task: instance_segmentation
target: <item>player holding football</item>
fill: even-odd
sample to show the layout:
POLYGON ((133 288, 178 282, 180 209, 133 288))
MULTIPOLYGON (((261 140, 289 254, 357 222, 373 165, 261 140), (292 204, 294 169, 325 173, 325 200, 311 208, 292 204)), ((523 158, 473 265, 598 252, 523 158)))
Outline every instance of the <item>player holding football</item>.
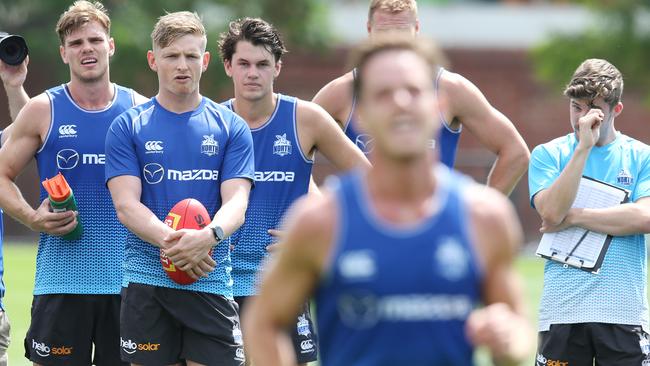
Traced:
POLYGON ((159 89, 157 95, 148 102, 121 115, 112 124, 106 139, 106 180, 120 220, 130 231, 127 237, 124 288, 122 295, 121 332, 122 359, 133 364, 241 365, 245 361, 236 304, 233 300, 229 245, 224 240, 243 223, 254 174, 253 146, 250 130, 242 119, 226 108, 202 96, 199 91, 200 78, 208 66, 210 54, 205 51, 207 39, 203 24, 195 13, 177 12, 160 17, 152 32, 153 50, 146 54, 150 68, 158 74, 159 89), (203 204, 214 217, 212 223, 203 229, 174 231, 161 221, 176 202, 186 198, 194 198, 203 204), (184 287, 172 282, 163 271, 159 259, 161 247, 177 267, 200 280, 184 287))
MULTIPOLYGON (((440 161, 450 167, 454 166, 457 147, 462 129, 466 128, 477 138, 482 145, 495 154, 497 158, 487 178, 487 184, 506 194, 510 193, 526 170, 530 154, 525 142, 509 119, 491 105, 477 87, 464 77, 439 67, 432 80, 436 94, 446 95, 448 102, 441 108, 438 117, 443 126, 436 136, 436 147, 439 151, 440 161)), ((327 84, 317 94, 313 100, 327 110, 341 126, 349 137, 362 149, 373 147, 366 134, 360 133, 355 125, 358 115, 355 108, 359 98, 351 91, 356 71, 351 71, 327 84)), ((367 27, 370 38, 389 32, 400 32, 415 37, 419 31, 419 24, 416 0, 372 0, 369 7, 367 27)))
MULTIPOLYGON (((233 264, 234 294, 242 312, 249 297, 256 294, 259 272, 269 247, 274 242, 267 230, 277 228, 287 208, 299 197, 307 193, 310 181, 314 152, 319 149, 339 170, 347 170, 359 165, 370 166, 366 158, 343 133, 330 116, 316 104, 274 92, 274 80, 279 76, 282 65, 281 57, 286 51, 280 35, 272 25, 260 18, 244 18, 230 23, 228 31, 221 34, 219 46, 226 73, 233 79, 235 98, 224 103, 245 119, 252 132, 255 154, 255 171, 256 188, 252 191, 244 225, 233 236, 233 264)), ((298 362, 303 364, 317 359, 316 340, 309 310, 306 304, 291 328, 291 335, 298 362)))
MULTIPOLYGON (((126 230, 119 224, 104 182, 104 144, 105 134, 113 118, 145 99, 131 90, 111 83, 109 73, 109 60, 116 48, 110 34, 110 19, 101 3, 77 1, 60 16, 56 28, 60 41, 60 56, 70 69, 70 81, 36 96, 25 105, 12 126, 11 137, 0 152, 0 205, 6 212, 32 230, 40 232, 31 323, 25 342, 26 357, 36 364, 59 365, 117 365, 121 363, 119 349, 119 317, 122 268, 126 230), (33 157, 37 160, 40 179, 51 178, 60 171, 70 183, 80 212, 52 212, 45 191, 41 190, 42 204, 35 210, 24 199, 14 181, 33 157), (59 237, 77 226, 77 215, 84 224, 84 232, 80 239, 71 241, 59 237)), ((27 96, 9 95, 10 100, 27 96)))

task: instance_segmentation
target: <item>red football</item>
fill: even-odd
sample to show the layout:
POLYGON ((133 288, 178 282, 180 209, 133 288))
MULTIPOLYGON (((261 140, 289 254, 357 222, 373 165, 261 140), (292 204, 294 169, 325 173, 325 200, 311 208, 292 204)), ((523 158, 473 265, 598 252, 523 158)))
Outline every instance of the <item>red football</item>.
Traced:
MULTIPOLYGON (((175 230, 186 229, 201 229, 208 225, 211 221, 208 211, 200 202, 192 198, 188 198, 177 203, 170 211, 164 221, 170 227, 175 230)), ((160 253, 160 260, 163 268, 170 279, 179 284, 184 285, 188 285, 197 281, 191 277, 185 272, 175 267, 171 260, 165 255, 161 248, 160 253)))

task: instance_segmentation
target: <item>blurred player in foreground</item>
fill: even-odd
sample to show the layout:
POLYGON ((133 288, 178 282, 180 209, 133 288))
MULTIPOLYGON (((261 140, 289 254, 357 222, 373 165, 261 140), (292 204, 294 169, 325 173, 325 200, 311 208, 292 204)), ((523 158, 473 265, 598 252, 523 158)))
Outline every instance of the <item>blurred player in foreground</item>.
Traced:
POLYGON ((322 365, 471 365, 475 346, 487 346, 495 360, 505 364, 525 359, 532 346, 532 332, 525 316, 522 296, 512 263, 522 239, 520 225, 512 207, 504 196, 493 189, 479 185, 441 165, 429 147, 429 138, 440 128, 435 90, 431 81, 437 69, 437 54, 434 47, 423 41, 416 43, 412 37, 376 38, 360 48, 355 57, 358 76, 354 85, 363 128, 376 142, 370 157, 373 167, 368 171, 358 171, 342 178, 321 196, 307 196, 292 207, 286 232, 277 257, 266 274, 259 293, 244 314, 244 337, 253 363, 257 366, 283 364, 283 357, 292 355, 281 348, 282 330, 293 321, 306 297, 315 294, 322 365))

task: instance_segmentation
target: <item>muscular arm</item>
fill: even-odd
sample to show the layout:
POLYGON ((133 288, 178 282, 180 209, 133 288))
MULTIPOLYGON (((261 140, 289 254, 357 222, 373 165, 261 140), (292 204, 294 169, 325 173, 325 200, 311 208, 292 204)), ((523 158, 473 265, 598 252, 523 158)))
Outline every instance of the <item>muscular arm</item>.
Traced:
POLYGON ((335 223, 333 201, 324 196, 309 196, 300 200, 290 211, 286 234, 271 266, 266 272, 258 295, 253 300, 243 315, 244 335, 248 353, 254 365, 280 365, 282 356, 278 346, 286 328, 295 318, 305 301, 310 295, 317 283, 330 247, 335 223))
POLYGON ((11 216, 34 231, 43 232, 55 235, 62 235, 74 229, 76 222, 74 212, 67 212, 55 213, 49 212, 50 206, 46 198, 36 211, 25 200, 15 182, 16 177, 22 172, 41 145, 50 123, 50 113, 49 100, 46 95, 42 94, 33 99, 26 105, 13 124, 12 130, 12 136, 0 150, 0 206, 11 216))
POLYGON ((112 177, 107 183, 117 214, 119 220, 124 225, 132 232, 144 241, 158 247, 165 248, 169 244, 163 240, 168 235, 174 231, 157 218, 153 212, 140 201, 141 197, 141 182, 139 177, 128 175, 112 177))
POLYGON ((298 131, 301 147, 307 156, 311 155, 314 149, 318 150, 336 167, 338 171, 346 171, 356 167, 362 167, 369 168, 370 164, 365 156, 345 135, 341 129, 337 127, 332 117, 328 115, 326 111, 314 103, 299 101, 297 114, 298 126, 298 131))
POLYGON ((497 364, 517 364, 526 358, 531 350, 534 342, 533 330, 527 319, 523 293, 520 280, 513 266, 523 238, 522 230, 513 207, 503 196, 488 188, 475 187, 471 195, 469 204, 476 251, 482 260, 484 279, 482 289, 482 300, 486 306, 472 313, 467 324, 468 334, 474 344, 488 347, 497 364))
MULTIPOLYGON (((442 102, 446 105, 445 114, 451 124, 459 123, 473 134, 484 147, 496 154, 497 158, 492 167, 487 179, 487 184, 506 194, 510 194, 526 170, 528 165, 530 154, 527 145, 510 120, 490 104, 478 88, 468 80, 457 74, 445 72, 440 81, 442 90, 447 98, 442 102)), ((453 124, 452 128, 458 128, 453 124)))
MULTIPOLYGON (((224 181, 221 185, 221 189, 222 205, 216 214, 214 218, 211 226, 218 225, 223 229, 226 237, 230 236, 233 233, 244 223, 245 217, 245 213, 247 209, 251 187, 251 182, 247 179, 239 178, 235 178, 224 181)), ((213 237, 212 233, 209 234, 213 237)))
POLYGON ((341 129, 345 129, 345 123, 346 123, 352 108, 353 99, 352 90, 352 84, 353 80, 352 73, 349 72, 344 75, 332 81, 323 87, 314 97, 312 101, 313 102, 321 106, 326 112, 332 116, 341 129))

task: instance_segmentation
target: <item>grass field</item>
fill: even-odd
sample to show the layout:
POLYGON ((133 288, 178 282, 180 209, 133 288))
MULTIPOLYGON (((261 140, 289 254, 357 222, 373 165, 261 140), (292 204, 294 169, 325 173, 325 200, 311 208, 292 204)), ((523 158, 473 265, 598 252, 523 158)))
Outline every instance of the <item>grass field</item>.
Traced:
MULTIPOLYGON (((10 365, 14 366, 31 365, 23 356, 24 352, 22 343, 29 324, 35 265, 36 247, 32 245, 18 245, 9 243, 4 247, 5 269, 4 279, 7 291, 4 301, 5 306, 11 321, 11 328, 12 343, 9 349, 10 365)), ((531 319, 535 320, 542 284, 543 260, 531 257, 521 257, 517 263, 517 268, 524 280, 524 284, 530 311, 531 319)), ((477 363, 482 366, 491 364, 484 354, 479 353, 477 363)), ((527 365, 533 364, 533 355, 530 360, 527 365)))

